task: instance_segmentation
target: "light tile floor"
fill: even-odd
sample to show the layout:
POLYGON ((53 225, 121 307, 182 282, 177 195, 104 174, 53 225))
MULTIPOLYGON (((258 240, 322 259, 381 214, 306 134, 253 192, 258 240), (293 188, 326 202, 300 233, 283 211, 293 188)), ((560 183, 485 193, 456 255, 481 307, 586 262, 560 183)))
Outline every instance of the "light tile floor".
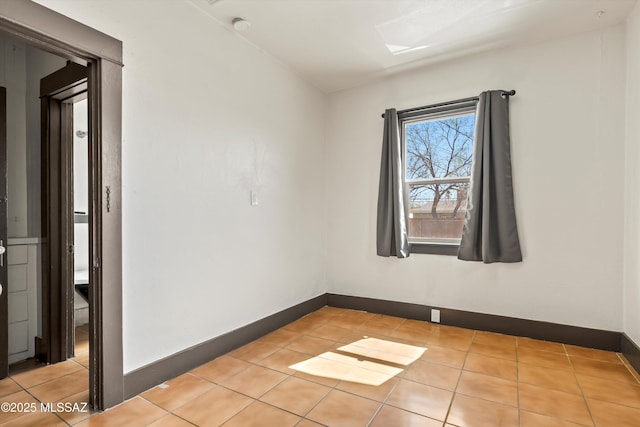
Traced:
MULTIPOLYGON (((55 405, 59 402, 67 403, 71 405, 77 404, 79 408, 88 402, 88 385, 89 381, 88 368, 89 354, 88 341, 88 324, 75 328, 75 358, 57 364, 39 367, 34 369, 18 373, 0 381, 0 402, 12 402, 26 404, 29 411, 34 407, 30 404, 35 404, 36 412, 19 411, 15 412, 0 411, 0 426, 65 426, 73 424, 88 418, 92 412, 71 411, 70 412, 40 412, 40 402, 50 403, 55 405)), ((14 406, 14 410, 19 408, 14 406)))
MULTIPOLYGON (((243 347, 216 359, 103 413, 81 415, 77 418, 64 418, 70 414, 39 413, 19 416, 0 414, 0 424, 13 425, 145 426, 300 426, 391 426, 473 426, 585 426, 640 427, 640 377, 620 354, 542 341, 438 325, 357 311, 325 307, 243 347), (372 378, 379 379, 381 373, 387 374, 386 381, 377 386, 367 385, 372 378), (293 369, 313 365, 316 375, 293 369), (397 344, 406 344, 426 349, 415 358, 414 348, 397 344), (376 338, 362 345, 364 337, 376 338), (359 382, 340 380, 346 376, 359 382)), ((87 375, 79 356, 73 360, 0 381, 0 401, 33 401, 37 399, 71 401, 87 398, 76 387, 87 375)))

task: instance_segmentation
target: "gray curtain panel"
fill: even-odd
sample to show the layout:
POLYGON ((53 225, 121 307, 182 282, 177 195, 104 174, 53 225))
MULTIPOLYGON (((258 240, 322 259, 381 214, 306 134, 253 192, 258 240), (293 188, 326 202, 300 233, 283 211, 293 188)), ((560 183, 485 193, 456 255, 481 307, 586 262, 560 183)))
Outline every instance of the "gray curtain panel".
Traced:
POLYGON ((509 98, 502 96, 502 90, 484 92, 480 94, 476 113, 475 140, 470 188, 463 232, 458 254, 459 260, 480 261, 486 263, 502 262, 509 263, 522 261, 515 214, 512 181, 509 128, 509 98))
POLYGON ((399 133, 398 118, 396 109, 387 109, 385 113, 383 141, 380 175, 377 216, 377 254, 384 257, 395 256, 399 258, 405 258, 409 256, 410 246, 409 246, 406 220, 407 214, 404 202, 403 170, 402 166, 401 141, 399 133))

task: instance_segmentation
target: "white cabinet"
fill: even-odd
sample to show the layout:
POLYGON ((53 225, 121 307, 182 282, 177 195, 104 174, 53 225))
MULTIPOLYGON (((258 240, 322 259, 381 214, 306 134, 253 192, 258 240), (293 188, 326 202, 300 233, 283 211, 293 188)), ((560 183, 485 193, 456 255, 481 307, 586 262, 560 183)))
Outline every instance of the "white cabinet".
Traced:
POLYGON ((38 259, 39 239, 31 238, 9 238, 7 250, 8 272, 8 310, 9 332, 9 364, 14 363, 34 356, 35 346, 34 338, 38 333, 39 322, 38 317, 39 282, 38 275, 38 259))

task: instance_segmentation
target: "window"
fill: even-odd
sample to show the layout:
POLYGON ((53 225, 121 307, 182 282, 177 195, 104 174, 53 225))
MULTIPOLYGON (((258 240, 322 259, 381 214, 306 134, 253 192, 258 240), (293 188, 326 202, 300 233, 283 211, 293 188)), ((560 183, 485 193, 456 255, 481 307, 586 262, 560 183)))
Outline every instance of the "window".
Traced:
POLYGON ((402 117, 401 122, 403 149, 405 197, 409 212, 408 223, 409 242, 412 246, 412 252, 455 254, 461 238, 464 222, 471 171, 474 136, 475 114, 475 103, 462 105, 448 106, 435 112, 415 113, 410 117, 402 117))

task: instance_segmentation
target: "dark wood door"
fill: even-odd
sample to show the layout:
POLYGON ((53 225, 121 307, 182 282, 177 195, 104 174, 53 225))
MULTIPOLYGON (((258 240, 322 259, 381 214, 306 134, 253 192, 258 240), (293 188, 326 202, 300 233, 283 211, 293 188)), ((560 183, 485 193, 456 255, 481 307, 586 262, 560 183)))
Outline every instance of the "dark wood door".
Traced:
POLYGON ((8 376, 8 291, 7 287, 8 277, 7 271, 8 267, 6 248, 7 246, 7 143, 6 120, 6 89, 0 86, 0 379, 8 376))
POLYGON ((36 356, 44 362, 52 364, 63 361, 72 356, 74 351, 73 304, 73 276, 74 272, 73 255, 73 148, 72 123, 73 101, 84 96, 87 90, 87 67, 69 62, 65 67, 41 79, 40 84, 41 114, 42 206, 42 337, 36 340, 36 356))

